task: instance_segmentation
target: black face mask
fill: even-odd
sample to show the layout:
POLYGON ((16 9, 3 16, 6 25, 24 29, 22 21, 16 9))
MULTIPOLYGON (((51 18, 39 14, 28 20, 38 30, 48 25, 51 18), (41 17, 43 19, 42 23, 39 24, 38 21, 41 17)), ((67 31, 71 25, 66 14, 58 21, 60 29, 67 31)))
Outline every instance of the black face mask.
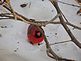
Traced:
POLYGON ((35 37, 38 38, 42 37, 42 32, 38 31, 35 31, 35 37))

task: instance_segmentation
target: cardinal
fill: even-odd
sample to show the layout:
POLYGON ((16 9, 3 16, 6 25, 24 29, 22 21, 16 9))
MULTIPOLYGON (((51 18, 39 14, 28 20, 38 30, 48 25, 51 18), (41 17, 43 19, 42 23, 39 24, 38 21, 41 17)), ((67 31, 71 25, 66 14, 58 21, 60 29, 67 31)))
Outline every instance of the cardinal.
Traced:
POLYGON ((40 44, 44 39, 44 33, 43 29, 39 26, 39 27, 35 25, 30 24, 28 28, 28 34, 27 32, 28 41, 33 45, 37 44, 40 45, 40 44), (39 28, 40 28, 40 29, 39 30, 39 28))

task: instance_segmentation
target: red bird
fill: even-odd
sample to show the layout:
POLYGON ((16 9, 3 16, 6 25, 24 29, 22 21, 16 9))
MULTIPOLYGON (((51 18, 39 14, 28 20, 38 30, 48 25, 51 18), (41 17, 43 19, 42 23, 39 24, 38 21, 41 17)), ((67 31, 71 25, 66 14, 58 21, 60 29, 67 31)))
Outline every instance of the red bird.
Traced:
POLYGON ((27 38, 28 36, 28 40, 31 44, 35 45, 33 44, 40 44, 44 39, 44 32, 42 28, 41 27, 37 28, 39 27, 35 25, 30 24, 32 25, 29 25, 28 29, 27 38), (40 29, 39 30, 39 28, 40 28, 40 29))

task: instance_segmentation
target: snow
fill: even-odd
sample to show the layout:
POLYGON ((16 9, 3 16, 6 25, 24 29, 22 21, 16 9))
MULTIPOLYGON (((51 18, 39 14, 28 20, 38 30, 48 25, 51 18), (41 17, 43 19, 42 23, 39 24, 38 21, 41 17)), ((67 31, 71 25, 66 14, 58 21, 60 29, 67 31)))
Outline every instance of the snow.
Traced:
MULTIPOLYGON (((45 43, 43 42, 41 43, 44 43, 39 46, 35 45, 34 46, 30 44, 27 40, 27 29, 29 25, 30 24, 27 24, 23 22, 15 20, 9 19, 3 19, 5 20, 0 20, 0 35, 1 33, 0 42, 0 61, 54 61, 54 60, 47 56, 46 52, 45 43), (3 27, 7 26, 7 28, 1 28, 2 25, 3 27)), ((47 0, 42 1, 40 0, 20 0, 22 1, 18 0, 11 0, 11 4, 14 9, 14 11, 18 12, 19 14, 23 15, 28 18, 31 19, 42 20, 40 21, 45 20, 49 20, 53 18, 56 14, 56 11, 52 4, 47 0), (27 7, 21 8, 20 5, 25 3, 30 3, 31 1, 31 5, 29 9, 29 4, 28 5, 27 7), (53 13, 52 11, 53 9, 53 13)), ((54 45, 53 44, 52 48, 57 55, 61 57, 73 59, 77 61, 81 61, 81 52, 79 48, 72 42, 68 42, 66 43, 54 45)), ((70 40, 70 38, 65 30, 62 26, 62 25, 59 24, 57 25, 50 24, 45 27, 43 27, 43 28, 48 39, 49 43, 53 43, 63 41, 70 40), (57 33, 57 35, 54 34, 57 33)), ((77 15, 76 14, 76 13, 78 9, 77 7, 73 7, 68 5, 65 5, 61 3, 59 3, 59 5, 62 11, 66 17, 69 21, 70 22, 80 27, 81 27, 80 21, 81 23, 81 17, 77 15)), ((81 41, 81 30, 74 29, 73 31, 73 28, 69 26, 70 29, 76 38, 81 42, 80 39, 81 41)), ((78 5, 74 0, 61 0, 67 3, 75 4, 78 5)), ((56 22, 58 20, 57 18, 56 22)))
POLYGON ((49 1, 45 0, 46 1, 38 0, 35 1, 31 0, 20 0, 22 1, 16 0, 17 1, 11 0, 12 7, 13 7, 15 11, 23 15, 28 18, 39 20, 48 20, 55 16, 56 14, 56 13, 53 6, 49 1), (19 5, 23 4, 26 4, 27 3, 29 4, 25 7, 23 8, 19 5), (29 7, 30 1, 31 3, 31 7, 29 7), (54 12, 52 12, 50 11, 54 10, 54 12), (13 2, 14 2, 14 3, 13 4, 13 2))

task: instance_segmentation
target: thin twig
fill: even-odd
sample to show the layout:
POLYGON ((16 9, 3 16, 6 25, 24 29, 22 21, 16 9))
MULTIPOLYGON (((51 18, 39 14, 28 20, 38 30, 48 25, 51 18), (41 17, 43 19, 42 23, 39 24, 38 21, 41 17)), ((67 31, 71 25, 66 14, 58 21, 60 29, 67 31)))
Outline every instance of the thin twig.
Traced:
POLYGON ((4 6, 6 6, 11 9, 11 13, 13 14, 15 20, 16 20, 16 16, 14 11, 12 7, 11 8, 10 0, 6 0, 4 4, 4 6))
POLYGON ((54 18, 49 21, 45 22, 44 23, 45 26, 51 22, 52 22, 60 16, 62 14, 57 14, 54 18))
POLYGON ((66 41, 59 42, 51 43, 50 44, 50 45, 54 45, 63 43, 70 42, 72 41, 70 40, 66 41))
POLYGON ((65 20, 68 22, 67 18, 65 16, 62 12, 61 10, 61 12, 65 20))
POLYGON ((66 2, 58 1, 57 2, 68 5, 75 7, 81 8, 81 6, 76 5, 67 3, 66 2))

